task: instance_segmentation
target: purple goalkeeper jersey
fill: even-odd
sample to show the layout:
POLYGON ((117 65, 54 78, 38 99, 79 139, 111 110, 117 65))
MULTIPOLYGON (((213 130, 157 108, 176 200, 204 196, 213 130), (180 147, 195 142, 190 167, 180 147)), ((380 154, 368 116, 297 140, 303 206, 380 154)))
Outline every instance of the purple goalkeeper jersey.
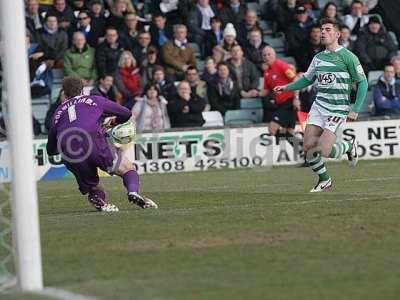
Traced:
POLYGON ((54 155, 60 153, 65 157, 72 158, 73 162, 77 159, 84 157, 88 151, 93 151, 107 144, 106 138, 102 132, 102 123, 105 117, 110 116, 117 116, 117 123, 123 123, 129 120, 131 116, 130 110, 120 105, 101 96, 76 96, 65 101, 57 108, 53 116, 48 136, 47 151, 49 155, 54 155))

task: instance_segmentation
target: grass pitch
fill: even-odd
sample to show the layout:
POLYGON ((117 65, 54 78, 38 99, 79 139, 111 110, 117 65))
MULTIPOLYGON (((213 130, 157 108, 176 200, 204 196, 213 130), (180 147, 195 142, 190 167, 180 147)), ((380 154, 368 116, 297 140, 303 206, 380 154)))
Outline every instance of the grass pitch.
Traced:
MULTIPOLYGON (((159 210, 141 210, 127 203, 122 185, 118 177, 102 180, 108 191, 108 198, 120 207, 121 211, 112 215, 95 212, 78 192, 72 180, 39 183, 39 192, 45 285, 60 288, 101 299, 319 299, 399 299, 400 295, 400 160, 362 161, 356 169, 349 169, 346 163, 328 163, 328 171, 334 179, 334 188, 329 192, 314 194, 307 193, 317 181, 308 168, 285 167, 266 169, 219 170, 204 172, 142 176, 142 191, 159 203, 159 210)), ((9 295, 11 299, 23 298, 9 295)))

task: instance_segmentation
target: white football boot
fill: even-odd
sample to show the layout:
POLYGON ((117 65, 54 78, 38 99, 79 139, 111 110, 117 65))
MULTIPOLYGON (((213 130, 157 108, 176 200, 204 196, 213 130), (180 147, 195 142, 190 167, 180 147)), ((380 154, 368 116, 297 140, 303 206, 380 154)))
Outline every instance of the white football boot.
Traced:
POLYGON ((119 209, 116 205, 109 203, 107 203, 102 206, 101 206, 99 210, 103 212, 118 212, 119 210, 119 209))
POLYGON ((352 140, 352 149, 347 152, 346 153, 348 158, 349 164, 350 167, 354 167, 357 165, 358 161, 358 152, 357 154, 358 143, 357 139, 354 137, 352 140))
POLYGON ((320 192, 330 189, 332 186, 332 180, 330 177, 328 180, 324 181, 319 181, 315 187, 311 190, 310 191, 311 193, 320 192))
POLYGON ((140 207, 144 209, 149 208, 153 208, 157 209, 158 207, 158 206, 155 202, 150 199, 143 196, 135 192, 132 192, 128 193, 128 201, 136 204, 140 207))

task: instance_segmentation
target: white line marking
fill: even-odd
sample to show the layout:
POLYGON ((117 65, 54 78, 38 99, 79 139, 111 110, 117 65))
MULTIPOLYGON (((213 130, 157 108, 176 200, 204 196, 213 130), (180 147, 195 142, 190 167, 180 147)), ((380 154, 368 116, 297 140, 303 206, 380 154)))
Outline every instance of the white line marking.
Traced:
POLYGON ((45 288, 41 291, 35 293, 37 294, 50 297, 57 299, 64 300, 99 300, 98 298, 90 297, 74 293, 64 290, 51 287, 46 287, 48 288, 45 288))

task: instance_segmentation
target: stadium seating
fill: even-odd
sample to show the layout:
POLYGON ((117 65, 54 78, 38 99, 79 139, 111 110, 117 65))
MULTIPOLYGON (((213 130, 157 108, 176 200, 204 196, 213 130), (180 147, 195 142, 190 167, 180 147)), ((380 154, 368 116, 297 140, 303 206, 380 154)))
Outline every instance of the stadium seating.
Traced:
POLYGON ((226 111, 225 116, 225 124, 227 125, 244 124, 248 124, 261 123, 263 118, 263 110, 261 109, 241 109, 237 110, 230 110, 226 111))
POLYGON ((193 50, 195 54, 196 58, 202 57, 201 56, 201 54, 199 45, 196 43, 189 43, 189 48, 190 46, 193 50))
POLYGON ((63 69, 52 69, 53 83, 54 84, 61 84, 64 76, 64 72, 63 69))
POLYGON ((203 112, 202 115, 205 121, 205 122, 203 125, 203 127, 223 127, 224 125, 224 121, 222 116, 220 112, 218 111, 209 111, 207 112, 203 112))
POLYGON ((370 71, 368 74, 368 80, 369 88, 372 88, 377 82, 379 78, 383 73, 383 71, 379 70, 377 71, 370 71))
POLYGON ((274 48, 277 53, 282 52, 282 54, 285 50, 285 39, 282 37, 277 37, 275 38, 271 36, 268 35, 264 37, 264 42, 268 43, 269 44, 274 48))
POLYGON ((243 109, 262 109, 263 107, 263 103, 262 98, 242 98, 240 102, 240 108, 243 109))
POLYGON ((366 99, 362 106, 360 111, 359 112, 359 116, 362 117, 366 117, 370 116, 373 111, 374 108, 373 93, 372 91, 368 91, 366 97, 366 99))
POLYGON ((42 132, 44 129, 44 124, 47 112, 50 107, 51 100, 50 95, 48 95, 38 98, 33 98, 32 101, 32 113, 35 119, 40 123, 42 127, 42 132))

